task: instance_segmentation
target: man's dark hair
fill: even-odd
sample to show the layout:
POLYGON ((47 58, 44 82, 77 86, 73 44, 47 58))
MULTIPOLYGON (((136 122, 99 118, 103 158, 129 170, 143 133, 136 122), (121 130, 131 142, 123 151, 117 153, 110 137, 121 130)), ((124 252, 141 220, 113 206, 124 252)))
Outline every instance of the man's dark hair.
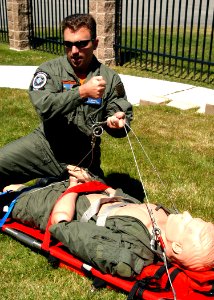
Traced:
POLYGON ((62 22, 62 31, 64 34, 64 30, 67 28, 72 29, 70 30, 76 31, 83 27, 87 28, 90 30, 91 34, 91 38, 94 39, 96 38, 96 22, 92 15, 88 14, 72 14, 74 15, 67 16, 62 22))

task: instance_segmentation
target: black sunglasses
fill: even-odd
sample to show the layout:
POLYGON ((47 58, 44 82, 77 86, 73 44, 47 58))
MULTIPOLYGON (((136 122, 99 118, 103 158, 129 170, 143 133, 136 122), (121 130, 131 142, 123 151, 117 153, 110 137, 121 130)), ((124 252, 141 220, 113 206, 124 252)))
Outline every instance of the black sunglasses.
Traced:
POLYGON ((92 39, 88 40, 85 40, 73 42, 69 41, 64 41, 63 43, 66 48, 72 48, 74 46, 78 48, 79 49, 85 48, 89 43, 91 41, 95 41, 92 39))

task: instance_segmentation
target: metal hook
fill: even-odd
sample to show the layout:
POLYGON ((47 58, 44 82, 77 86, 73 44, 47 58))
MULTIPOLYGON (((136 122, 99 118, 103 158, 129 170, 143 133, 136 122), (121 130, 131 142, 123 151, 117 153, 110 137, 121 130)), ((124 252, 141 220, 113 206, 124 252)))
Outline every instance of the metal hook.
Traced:
POLYGON ((102 135, 104 130, 103 131, 103 127, 95 124, 96 126, 93 125, 93 135, 97 137, 101 136, 102 135))
POLYGON ((102 135, 104 130, 103 127, 107 122, 108 121, 103 121, 105 122, 97 122, 94 124, 92 126, 93 131, 92 132, 94 136, 99 137, 102 135))

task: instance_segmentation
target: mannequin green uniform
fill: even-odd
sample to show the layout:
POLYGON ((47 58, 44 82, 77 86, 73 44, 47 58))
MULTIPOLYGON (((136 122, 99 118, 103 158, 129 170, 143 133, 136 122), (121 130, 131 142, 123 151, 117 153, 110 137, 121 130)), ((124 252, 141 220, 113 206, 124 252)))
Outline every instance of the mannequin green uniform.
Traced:
MULTIPOLYGON (((143 267, 154 262, 158 257, 152 251, 150 247, 151 236, 148 230, 142 222, 132 217, 126 216, 121 216, 107 217, 105 227, 96 225, 97 215, 93 216, 87 223, 79 221, 83 214, 90 206, 90 202, 84 194, 79 194, 76 204, 76 212, 74 220, 70 222, 65 222, 53 225, 49 229, 53 236, 60 241, 69 249, 71 253, 79 257, 88 263, 98 268, 103 272, 120 275, 124 277, 131 277, 140 273, 143 267)), ((37 227, 44 231, 46 227, 49 217, 55 202, 68 185, 68 182, 61 182, 36 191, 35 190, 21 194, 12 212, 12 217, 33 227, 37 227)), ((138 200, 124 193, 121 189, 117 189, 114 196, 122 196, 132 203, 141 203, 138 200)))
MULTIPOLYGON (((25 182, 35 178, 50 176, 54 176, 63 177, 66 165, 71 164, 77 165, 82 161, 80 165, 87 168, 95 174, 102 176, 102 171, 100 167, 100 138, 98 137, 95 144, 93 154, 87 155, 90 151, 92 146, 91 144, 92 126, 95 122, 105 121, 108 117, 119 111, 125 112, 126 116, 126 120, 128 124, 132 118, 132 106, 127 100, 123 85, 118 74, 106 66, 100 63, 94 55, 90 67, 90 71, 87 76, 86 81, 95 76, 102 76, 106 82, 106 88, 102 99, 81 98, 79 94, 79 80, 75 74, 73 69, 66 56, 49 61, 43 64, 38 68, 31 83, 29 92, 33 104, 41 119, 42 123, 34 132, 11 143, 0 149, 0 189, 12 182, 17 183, 25 182)), ((126 134, 124 128, 118 129, 110 129, 107 125, 104 129, 111 135, 115 137, 124 137, 126 134)))

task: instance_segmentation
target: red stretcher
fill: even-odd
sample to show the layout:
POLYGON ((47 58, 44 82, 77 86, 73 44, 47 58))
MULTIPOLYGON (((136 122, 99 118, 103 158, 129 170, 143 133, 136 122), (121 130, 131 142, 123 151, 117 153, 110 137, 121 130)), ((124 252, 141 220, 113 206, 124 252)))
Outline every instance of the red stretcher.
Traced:
POLYGON ((44 233, 37 229, 32 228, 17 222, 12 219, 8 219, 0 230, 6 234, 9 235, 28 246, 37 250, 49 257, 49 262, 54 264, 54 266, 64 267, 83 276, 87 276, 104 283, 108 286, 119 291, 123 291, 128 294, 127 299, 130 300, 134 299, 155 300, 171 299, 175 300, 195 300, 209 300, 214 298, 214 270, 197 273, 196 278, 190 280, 189 274, 176 266, 169 267, 170 276, 176 294, 173 294, 171 287, 170 288, 168 277, 165 271, 165 266, 162 264, 148 266, 144 268, 139 276, 133 280, 125 279, 108 274, 104 274, 93 267, 86 264, 76 257, 71 254, 61 243, 54 240, 50 242, 48 249, 43 250, 44 233), (203 282, 198 282, 200 277, 203 282))

